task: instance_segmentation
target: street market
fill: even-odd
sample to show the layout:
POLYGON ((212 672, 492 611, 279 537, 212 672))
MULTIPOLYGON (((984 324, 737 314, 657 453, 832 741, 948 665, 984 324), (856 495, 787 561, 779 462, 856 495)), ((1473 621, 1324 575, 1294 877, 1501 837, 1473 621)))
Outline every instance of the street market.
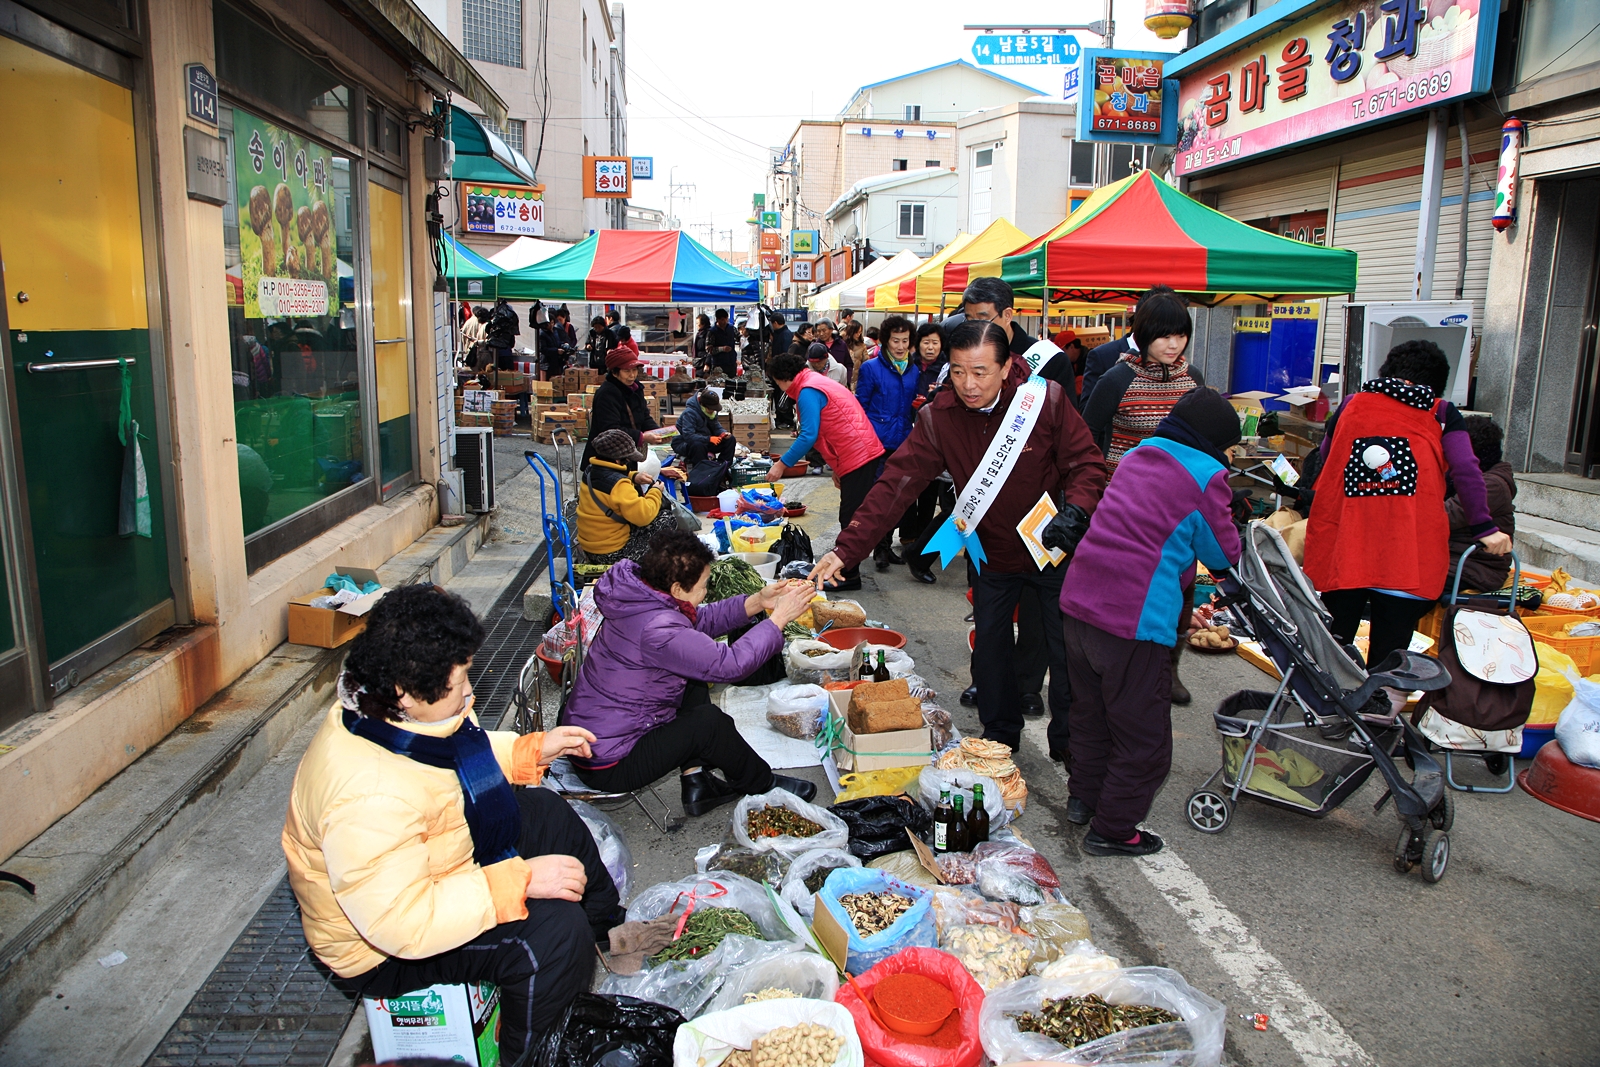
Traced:
POLYGON ((1074 0, 1043 22, 978 23, 948 0, 905 13, 826 0, 806 14, 586 0, 196 0, 0 0, 0 78, 14 151, 0 162, 0 716, 0 1064, 618 1067, 1381 1067, 1596 1063, 1600 711, 1600 4, 1521 0, 1074 0), (710 26, 760 46, 704 55, 710 26), (776 43, 799 52, 786 76, 769 67, 776 43))

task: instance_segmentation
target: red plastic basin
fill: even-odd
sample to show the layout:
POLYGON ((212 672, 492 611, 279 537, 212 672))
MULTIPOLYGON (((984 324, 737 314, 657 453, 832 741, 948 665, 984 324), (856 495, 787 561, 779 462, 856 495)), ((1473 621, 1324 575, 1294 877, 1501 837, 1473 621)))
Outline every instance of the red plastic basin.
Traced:
POLYGON ((819 635, 819 640, 837 649, 846 650, 852 649, 861 641, 902 650, 908 641, 906 635, 892 629, 864 627, 851 627, 847 628, 826 630, 819 635))
POLYGON ((1571 763, 1558 741, 1551 740, 1540 749, 1529 769, 1518 773, 1518 782, 1524 791, 1547 804, 1574 815, 1600 823, 1600 770, 1571 763))

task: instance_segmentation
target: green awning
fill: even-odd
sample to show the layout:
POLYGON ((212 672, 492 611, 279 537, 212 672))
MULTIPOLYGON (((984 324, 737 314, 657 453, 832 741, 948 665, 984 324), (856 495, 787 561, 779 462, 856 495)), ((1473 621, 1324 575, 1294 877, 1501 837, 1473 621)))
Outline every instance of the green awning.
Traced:
POLYGON ((457 242, 454 237, 447 233, 441 235, 440 247, 442 268, 453 300, 491 300, 499 295, 498 279, 502 273, 498 267, 469 248, 457 242))
POLYGON ((519 151, 510 147, 498 133, 481 118, 452 105, 450 120, 451 139, 455 148, 455 159, 451 176, 457 180, 524 185, 537 185, 533 167, 519 151))

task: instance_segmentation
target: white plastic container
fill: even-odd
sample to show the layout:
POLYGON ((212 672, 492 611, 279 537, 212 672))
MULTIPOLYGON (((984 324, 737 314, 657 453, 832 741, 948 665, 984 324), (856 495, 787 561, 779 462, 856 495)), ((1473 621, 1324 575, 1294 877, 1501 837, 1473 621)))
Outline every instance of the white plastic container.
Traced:
POLYGON ((727 489, 718 493, 717 497, 719 509, 725 514, 733 514, 737 508, 738 500, 738 492, 733 489, 727 489))
POLYGON ((762 578, 770 580, 774 578, 779 555, 771 552, 739 552, 732 555, 753 567, 762 578))

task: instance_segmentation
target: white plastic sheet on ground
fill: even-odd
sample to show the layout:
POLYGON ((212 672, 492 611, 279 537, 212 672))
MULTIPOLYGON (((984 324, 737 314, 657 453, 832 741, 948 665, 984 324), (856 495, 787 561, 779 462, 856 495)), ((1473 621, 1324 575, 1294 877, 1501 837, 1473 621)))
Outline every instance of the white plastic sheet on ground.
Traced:
POLYGON ((714 699, 733 720, 742 738, 774 769, 816 767, 821 761, 820 753, 812 741, 787 737, 772 727, 767 719, 770 697, 775 690, 794 687, 788 681, 766 686, 728 687, 718 693, 714 699))
POLYGON ((706 1014, 679 1027, 674 1041, 673 1067, 717 1067, 734 1049, 748 1049, 756 1039, 775 1029, 809 1023, 826 1027, 839 1033, 844 1039, 842 1048, 831 1067, 863 1067, 863 1052, 850 1012, 836 1002, 807 999, 783 999, 742 1006, 706 1014))
POLYGON ((1176 971, 1155 967, 1137 967, 1106 971, 1095 971, 1058 979, 1026 977, 998 989, 985 998, 980 1017, 981 1039, 986 1055, 998 1065, 1043 1061, 1102 1067, 1219 1067, 1223 1047, 1226 1009, 1222 1003, 1190 986, 1176 971), (1019 1032, 1011 1015, 1038 1010, 1044 1000, 1083 995, 1095 993, 1111 1004, 1151 1005, 1181 1015, 1183 1022, 1134 1029, 1071 1048, 1038 1034, 1019 1032))

